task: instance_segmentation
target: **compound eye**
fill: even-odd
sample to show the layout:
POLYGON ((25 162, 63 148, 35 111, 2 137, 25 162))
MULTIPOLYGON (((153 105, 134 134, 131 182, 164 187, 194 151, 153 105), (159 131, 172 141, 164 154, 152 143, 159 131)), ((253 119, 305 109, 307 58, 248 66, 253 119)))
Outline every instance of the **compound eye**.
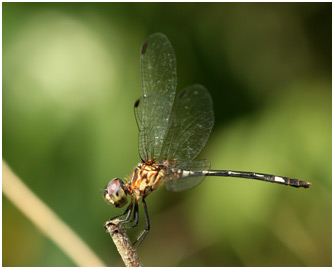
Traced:
POLYGON ((105 193, 104 196, 107 201, 117 207, 121 207, 125 205, 127 202, 127 198, 126 194, 123 189, 122 186, 124 184, 122 180, 118 178, 115 178, 110 181, 105 189, 105 193))
POLYGON ((118 196, 118 193, 121 187, 121 185, 120 180, 116 178, 116 179, 111 180, 108 185, 106 189, 109 195, 114 195, 118 196))

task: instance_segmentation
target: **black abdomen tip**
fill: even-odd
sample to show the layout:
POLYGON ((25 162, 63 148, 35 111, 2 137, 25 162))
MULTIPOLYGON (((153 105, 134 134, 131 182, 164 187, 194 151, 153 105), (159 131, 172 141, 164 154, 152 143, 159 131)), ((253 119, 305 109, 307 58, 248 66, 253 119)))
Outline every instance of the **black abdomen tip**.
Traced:
POLYGON ((302 186, 305 188, 310 188, 312 184, 308 182, 304 182, 306 183, 302 186))

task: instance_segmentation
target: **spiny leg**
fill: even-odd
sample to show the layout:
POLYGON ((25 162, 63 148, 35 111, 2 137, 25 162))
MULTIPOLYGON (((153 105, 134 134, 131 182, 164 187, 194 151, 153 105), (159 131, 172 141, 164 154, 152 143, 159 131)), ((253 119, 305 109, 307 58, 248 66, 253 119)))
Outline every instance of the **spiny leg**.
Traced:
POLYGON ((124 220, 119 220, 119 223, 122 223, 128 221, 131 215, 133 208, 133 199, 131 199, 131 201, 129 205, 123 213, 115 216, 110 219, 106 222, 104 226, 105 226, 105 229, 108 225, 113 224, 115 224, 114 221, 115 220, 118 218, 123 216, 127 214, 127 215, 124 220))
POLYGON ((145 230, 142 231, 137 238, 133 244, 135 250, 139 247, 148 233, 150 229, 150 224, 148 212, 147 207, 145 200, 145 199, 143 196, 142 203, 144 208, 146 224, 145 230), (137 245, 137 246, 134 245, 138 244, 137 245))
POLYGON ((128 213, 125 219, 121 220, 121 223, 128 222, 134 207, 133 204, 133 200, 131 197, 131 201, 129 207, 128 206, 127 210, 129 209, 128 213))
POLYGON ((125 211, 121 214, 115 216, 110 219, 109 221, 111 221, 118 218, 123 216, 127 214, 128 214, 125 219, 126 220, 128 219, 131 214, 133 206, 133 203, 131 202, 125 211))
POLYGON ((130 229, 135 227, 138 226, 139 220, 139 216, 138 201, 135 201, 134 210, 133 215, 131 220, 126 220, 121 223, 122 227, 125 224, 134 222, 134 221, 136 222, 132 225, 130 226, 123 227, 123 229, 130 229))

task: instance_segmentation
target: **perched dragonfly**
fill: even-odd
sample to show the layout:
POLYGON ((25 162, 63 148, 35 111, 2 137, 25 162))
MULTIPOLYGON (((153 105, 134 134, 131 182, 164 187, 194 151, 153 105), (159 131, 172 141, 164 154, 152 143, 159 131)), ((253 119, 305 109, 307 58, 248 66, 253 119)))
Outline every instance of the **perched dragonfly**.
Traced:
POLYGON ((104 191, 104 196, 107 201, 116 207, 124 207, 128 202, 126 195, 130 195, 130 203, 124 213, 114 217, 105 223, 106 227, 111 224, 117 219, 124 229, 129 229, 137 226, 139 221, 139 209, 138 204, 141 198, 146 220, 146 227, 139 235, 133 244, 138 247, 144 239, 150 229, 150 225, 147 207, 145 199, 149 194, 163 185, 170 191, 182 191, 196 186, 207 176, 235 177, 253 179, 297 187, 309 188, 311 184, 301 180, 261 173, 224 170, 210 170, 210 161, 205 159, 194 160, 206 143, 214 123, 214 116, 211 97, 208 91, 201 85, 193 85, 188 87, 176 94, 176 61, 173 49, 167 37, 159 32, 148 37, 141 49, 141 64, 142 86, 143 96, 135 102, 134 109, 139 132, 139 152, 141 161, 134 170, 129 180, 125 183, 119 178, 115 178, 110 181, 104 191))

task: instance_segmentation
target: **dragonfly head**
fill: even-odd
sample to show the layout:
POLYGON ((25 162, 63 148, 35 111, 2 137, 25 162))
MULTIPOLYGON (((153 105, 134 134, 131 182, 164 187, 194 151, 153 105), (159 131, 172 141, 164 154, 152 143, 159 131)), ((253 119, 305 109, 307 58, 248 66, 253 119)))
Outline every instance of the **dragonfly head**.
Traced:
POLYGON ((116 207, 122 207, 127 204, 128 200, 127 199, 127 195, 123 188, 124 184, 122 180, 118 178, 115 178, 110 181, 105 189, 104 193, 104 197, 107 201, 108 202, 116 207))

